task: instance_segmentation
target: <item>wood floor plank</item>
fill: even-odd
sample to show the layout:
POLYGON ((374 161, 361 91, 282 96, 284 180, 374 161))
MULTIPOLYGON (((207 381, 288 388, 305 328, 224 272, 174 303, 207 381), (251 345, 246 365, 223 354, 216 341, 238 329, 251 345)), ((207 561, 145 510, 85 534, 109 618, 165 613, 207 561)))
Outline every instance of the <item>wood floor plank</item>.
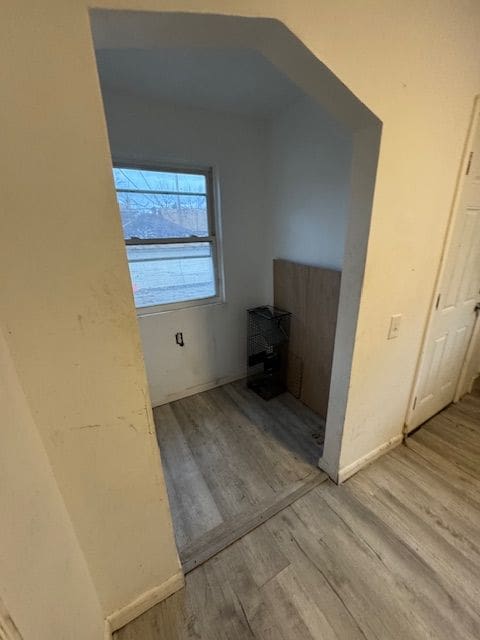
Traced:
MULTIPOLYGON (((476 640, 480 637, 480 455, 480 397, 471 395, 454 407, 448 408, 407 439, 406 446, 395 449, 365 468, 340 487, 326 480, 186 575, 186 588, 115 633, 115 640, 476 640)), ((232 439, 219 440, 191 413, 205 406, 194 401, 188 406, 186 431, 176 432, 175 421, 167 434, 175 448, 171 460, 186 446, 200 449, 194 456, 198 471, 182 481, 185 488, 206 477, 208 455, 221 455, 232 439)), ((258 421, 258 431, 251 439, 272 438, 274 404, 267 410, 254 402, 253 411, 243 417, 245 433, 258 421)), ((218 403, 214 394, 204 400, 217 421, 214 428, 221 428, 220 417, 235 398, 235 416, 245 390, 234 390, 218 403)), ((272 473, 284 474, 288 459, 287 439, 275 438, 275 451, 286 457, 272 473)), ((252 473, 261 485, 270 461, 263 460, 252 473)), ((244 462, 233 464, 236 483, 245 469, 244 462)), ((222 489, 205 480, 202 490, 214 494, 222 489)), ((285 411, 279 420, 280 430, 289 426, 285 411)), ((235 499, 235 491, 226 486, 229 502, 235 499)), ((172 415, 185 419, 180 412, 166 413, 163 420, 172 415)), ((299 424, 293 424, 289 437, 298 432, 299 424)), ((304 465, 300 447, 295 453, 304 465)), ((239 447, 242 456, 252 449, 239 447)), ((227 474, 224 464, 219 473, 227 474)))
POLYGON ((265 599, 271 615, 275 618, 282 629, 285 637, 291 640, 313 640, 314 636, 310 632, 309 626, 307 626, 305 617, 300 614, 298 599, 292 597, 284 587, 284 582, 281 577, 290 572, 290 567, 287 568, 262 587, 262 595, 265 599))
POLYGON ((228 519, 237 513, 264 499, 273 491, 268 479, 258 469, 256 465, 242 455, 243 448, 239 446, 237 434, 227 432, 231 431, 227 418, 208 403, 206 398, 193 397, 174 403, 173 410, 178 419, 187 440, 208 487, 224 519, 228 519), (239 455, 231 455, 234 450, 239 455))
POLYGON ((457 548, 445 541, 438 528, 432 528, 410 508, 410 504, 376 482, 376 478, 365 471, 359 479, 354 477, 349 485, 374 514, 381 519, 392 529, 396 531, 406 545, 415 552, 426 566, 434 567, 437 579, 448 593, 452 589, 470 613, 468 619, 476 618, 475 611, 480 592, 480 585, 476 576, 474 568, 457 548))
POLYGON ((355 619, 366 638, 412 638, 412 629, 411 620, 407 620, 390 594, 395 593, 398 601, 394 577, 382 568, 375 553, 353 533, 322 499, 316 490, 290 508, 296 516, 289 519, 289 529, 295 542, 317 570, 323 574, 355 619), (315 505, 313 513, 311 505, 315 505))
POLYGON ((318 470, 317 464, 320 453, 319 442, 323 439, 322 420, 293 397, 285 403, 277 399, 267 402, 245 387, 247 383, 243 380, 155 408, 154 412, 160 449, 165 468, 165 472, 178 546, 182 549, 224 522, 230 522, 225 531, 231 527, 232 519, 264 502, 269 505, 277 494, 283 496, 298 489, 299 483, 318 470))
POLYGON ((363 478, 336 491, 329 488, 321 494, 329 505, 351 530, 360 539, 374 552, 383 568, 385 574, 393 577, 396 606, 401 610, 409 609, 413 637, 453 638, 451 637, 475 638, 480 628, 480 620, 473 615, 471 609, 465 606, 454 604, 448 587, 441 581, 434 567, 425 563, 415 547, 411 546, 402 535, 402 530, 388 526, 377 509, 371 509, 364 501, 364 494, 357 489, 362 486, 363 478), (458 620, 461 619, 463 627, 469 626, 469 631, 459 630, 458 620))
POLYGON ((443 455, 443 450, 439 452, 430 449, 427 444, 423 444, 416 436, 407 439, 406 447, 413 452, 431 469, 433 473, 442 474, 447 477, 449 482, 455 487, 462 491, 472 499, 478 497, 480 489, 480 479, 474 476, 466 469, 452 461, 443 455))
POLYGON ((463 554, 468 561, 477 566, 480 573, 480 543, 478 523, 472 523, 465 510, 458 509, 451 501, 443 502, 438 494, 427 490, 393 457, 385 456, 381 465, 377 465, 371 472, 371 477, 377 478, 377 483, 382 482, 382 487, 388 490, 397 498, 407 504, 412 513, 432 529, 457 551, 463 554), (385 481, 386 471, 388 475, 388 481, 385 481))
POLYGON ((468 473, 478 479, 480 479, 480 467, 477 460, 471 457, 467 451, 463 448, 456 446, 459 443, 452 443, 441 438, 426 428, 424 428, 416 432, 413 437, 415 441, 425 445, 430 450, 437 453, 448 461, 453 463, 456 467, 468 473))
MULTIPOLYGON (((447 506, 450 510, 466 520, 476 531, 480 531, 480 485, 477 491, 473 490, 467 491, 463 482, 454 480, 453 474, 447 475, 429 461, 419 455, 409 447, 398 447, 397 449, 389 453, 388 457, 399 462, 405 469, 405 473, 421 487, 429 496, 447 506)), ((469 485, 467 489, 473 489, 469 485)))
POLYGON ((265 402, 258 396, 242 385, 232 385, 225 390, 230 397, 235 398, 237 403, 248 417, 256 423, 262 424, 265 432, 269 434, 271 442, 281 446, 285 450, 293 452, 298 463, 302 462, 307 465, 316 465, 318 460, 318 453, 310 436, 309 430, 305 428, 304 421, 292 420, 286 411, 282 409, 281 404, 274 402, 265 402))
MULTIPOLYGON (((276 489, 281 488, 287 484, 305 477, 311 470, 314 465, 300 460, 296 456, 295 451, 283 446, 276 438, 272 437, 271 430, 262 417, 247 408, 257 401, 255 394, 247 389, 247 397, 237 396, 233 389, 236 385, 229 385, 220 389, 212 390, 211 394, 215 401, 238 431, 238 439, 247 459, 259 466, 269 479, 269 483, 276 489)), ((272 401, 266 402, 260 398, 257 398, 261 403, 270 405, 272 401)), ((277 429, 280 421, 274 419, 274 424, 277 429)), ((241 381, 243 387, 245 382, 241 381)))
POLYGON ((435 418, 429 425, 429 431, 446 441, 448 446, 454 445, 471 458, 477 461, 480 454, 480 445, 479 440, 478 425, 474 422, 463 416, 457 415, 451 411, 435 418))
POLYGON ((265 524, 273 540, 278 542, 282 551, 289 560, 298 579, 304 588, 321 607, 321 612, 326 621, 329 634, 331 628, 339 639, 352 640, 362 639, 367 637, 364 630, 351 611, 349 602, 344 599, 344 595, 321 565, 314 562, 304 548, 295 533, 295 527, 302 526, 293 509, 289 508, 280 513, 265 524))
POLYGON ((337 640, 350 636, 338 635, 334 626, 331 625, 327 616, 324 612, 312 593, 304 586, 302 577, 296 570, 295 565, 290 565, 287 569, 278 574, 275 579, 285 594, 288 600, 295 603, 296 610, 307 630, 313 640, 337 640))
POLYGON ((223 522, 220 512, 181 430, 177 420, 170 405, 155 408, 154 415, 157 429, 161 429, 162 437, 161 455, 163 463, 177 542, 180 547, 184 545, 194 537, 200 535, 223 522))
POLYGON ((319 471, 315 471, 304 480, 298 482, 279 493, 273 495, 264 501, 216 527, 197 539, 192 543, 180 550, 180 557, 185 575, 202 564, 237 540, 256 528, 280 511, 284 509, 327 479, 327 475, 319 471))

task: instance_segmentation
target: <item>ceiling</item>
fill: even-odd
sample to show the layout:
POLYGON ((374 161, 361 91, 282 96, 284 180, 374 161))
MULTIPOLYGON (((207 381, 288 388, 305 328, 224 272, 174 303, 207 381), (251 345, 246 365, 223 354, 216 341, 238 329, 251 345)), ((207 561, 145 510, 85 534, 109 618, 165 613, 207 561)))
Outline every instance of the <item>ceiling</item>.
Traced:
POLYGON ((304 97, 304 93, 260 53, 249 49, 223 49, 202 47, 177 48, 136 49, 101 49, 96 52, 102 90, 132 94, 144 98, 188 107, 209 109, 256 117, 267 117, 304 97))

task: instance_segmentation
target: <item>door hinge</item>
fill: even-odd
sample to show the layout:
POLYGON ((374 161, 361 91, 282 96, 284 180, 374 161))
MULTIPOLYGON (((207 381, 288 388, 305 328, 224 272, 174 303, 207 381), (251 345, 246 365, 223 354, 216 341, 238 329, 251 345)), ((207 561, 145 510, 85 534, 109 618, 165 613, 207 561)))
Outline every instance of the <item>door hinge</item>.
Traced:
POLYGON ((465 175, 469 175, 470 170, 473 156, 473 152, 474 151, 470 152, 465 175))
POLYGON ((439 307, 440 300, 441 298, 441 294, 439 293, 437 297, 435 309, 437 310, 439 307))
POLYGON ((415 397, 412 408, 412 411, 415 410, 417 401, 417 397, 415 397))

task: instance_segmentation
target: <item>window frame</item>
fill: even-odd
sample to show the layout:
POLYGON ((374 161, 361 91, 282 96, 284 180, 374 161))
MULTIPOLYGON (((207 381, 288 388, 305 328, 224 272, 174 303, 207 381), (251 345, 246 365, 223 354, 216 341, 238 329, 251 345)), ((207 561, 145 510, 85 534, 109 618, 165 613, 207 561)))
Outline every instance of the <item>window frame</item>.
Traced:
MULTIPOLYGON (((213 166, 198 166, 167 163, 130 161, 125 159, 114 159, 112 163, 113 169, 133 169, 149 171, 203 175, 206 183, 206 195, 208 230, 210 235, 201 237, 171 238, 161 238, 130 240, 124 238, 125 254, 128 262, 127 246, 149 245, 198 244, 203 242, 211 245, 215 288, 216 294, 210 297, 164 303, 142 307, 134 306, 138 317, 153 315, 174 310, 220 303, 224 301, 222 253, 219 238, 219 232, 220 228, 216 173, 213 166)), ((119 210, 120 220, 122 221, 119 203, 117 194, 127 190, 117 189, 114 182, 115 194, 119 210)))

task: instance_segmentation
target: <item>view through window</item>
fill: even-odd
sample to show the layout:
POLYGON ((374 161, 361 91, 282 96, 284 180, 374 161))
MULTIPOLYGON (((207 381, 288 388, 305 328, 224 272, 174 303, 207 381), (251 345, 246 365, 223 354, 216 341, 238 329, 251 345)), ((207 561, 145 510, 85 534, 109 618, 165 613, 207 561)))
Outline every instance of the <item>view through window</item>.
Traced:
POLYGON ((116 165, 113 170, 114 179, 121 216, 136 307, 141 308, 195 300, 206 300, 217 296, 216 240, 212 207, 212 171, 164 171, 116 165))

